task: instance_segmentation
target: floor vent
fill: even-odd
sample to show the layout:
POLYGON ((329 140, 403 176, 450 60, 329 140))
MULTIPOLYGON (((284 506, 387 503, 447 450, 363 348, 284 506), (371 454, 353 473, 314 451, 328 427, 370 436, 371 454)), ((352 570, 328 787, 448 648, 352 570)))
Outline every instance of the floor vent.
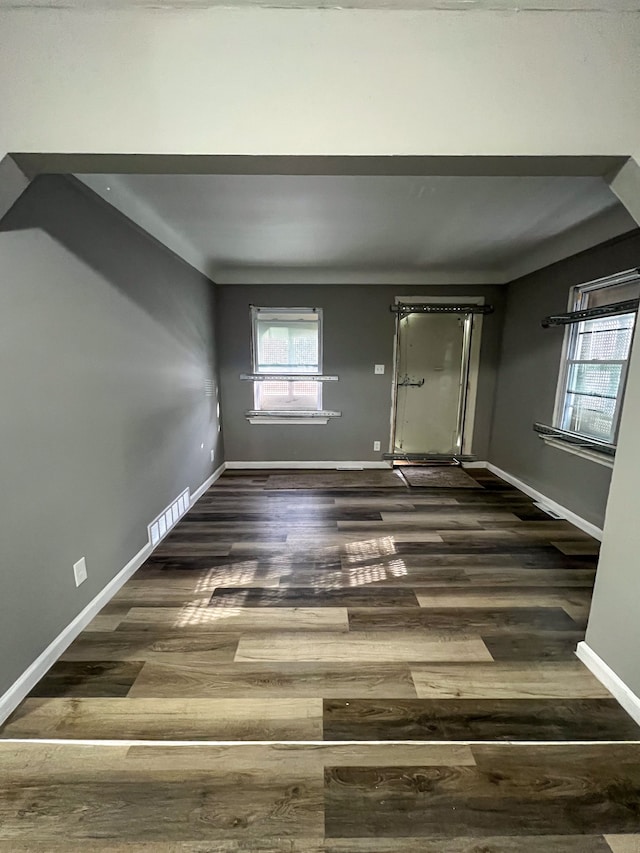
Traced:
POLYGON ((148 531, 149 541, 152 546, 157 545, 162 538, 171 530, 182 516, 186 513, 190 506, 190 493, 188 487, 184 492, 169 505, 153 522, 148 525, 148 531))
POLYGON ((539 502, 534 502, 534 506, 535 506, 541 510, 549 516, 554 519, 563 519, 564 517, 543 503, 539 502))

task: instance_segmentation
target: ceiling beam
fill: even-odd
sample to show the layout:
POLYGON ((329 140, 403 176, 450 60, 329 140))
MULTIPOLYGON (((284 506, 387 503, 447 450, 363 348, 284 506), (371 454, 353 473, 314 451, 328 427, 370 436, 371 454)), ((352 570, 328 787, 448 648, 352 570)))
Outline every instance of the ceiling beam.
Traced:
POLYGON ((408 176, 559 176, 565 177, 602 176, 620 170, 629 157, 623 156, 339 156, 189 155, 175 155, 16 153, 12 156, 23 172, 31 177, 44 173, 107 174, 184 174, 307 175, 408 176))

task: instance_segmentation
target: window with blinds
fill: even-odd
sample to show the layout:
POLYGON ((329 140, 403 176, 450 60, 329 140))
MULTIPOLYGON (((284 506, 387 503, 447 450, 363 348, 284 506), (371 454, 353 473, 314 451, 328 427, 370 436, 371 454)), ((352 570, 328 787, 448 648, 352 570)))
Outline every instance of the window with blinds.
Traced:
MULTIPOLYGON (((586 320, 567 327, 566 356, 560 381, 555 427, 611 444, 616 443, 619 420, 624 393, 628 360, 635 327, 636 311, 631 313, 586 320)), ((640 297, 640 278, 634 281, 617 284, 596 283, 583 285, 574 289, 573 311, 596 308, 640 297)))
MULTIPOLYGON (((252 307, 253 372, 257 374, 322 374, 322 310, 314 308, 262 308, 252 307)), ((322 382, 310 381, 264 381, 254 382, 254 408, 260 411, 318 411, 322 409, 322 382)))

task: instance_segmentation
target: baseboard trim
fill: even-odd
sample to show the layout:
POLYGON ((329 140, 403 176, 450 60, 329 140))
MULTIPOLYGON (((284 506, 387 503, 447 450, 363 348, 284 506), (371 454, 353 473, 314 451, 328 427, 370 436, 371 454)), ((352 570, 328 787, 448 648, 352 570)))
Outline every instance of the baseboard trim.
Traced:
POLYGON ((601 528, 581 517, 572 511, 543 494, 523 481, 499 468, 491 463, 487 463, 486 468, 499 477, 517 488, 524 493, 547 506, 564 519, 568 521, 581 530, 601 542, 603 536, 603 532, 601 528))
POLYGON ((342 468, 349 469, 391 469, 391 464, 383 461, 289 461, 263 461, 259 462, 231 461, 225 463, 227 470, 248 470, 277 469, 338 469, 342 468))
POLYGON ((469 462, 462 462, 461 464, 463 468, 478 469, 486 469, 488 464, 487 461, 473 461, 469 462))
POLYGON ((224 461, 213 473, 191 496, 191 501, 190 506, 193 506, 199 499, 220 477, 224 472, 228 466, 224 461))
POLYGON ((63 630, 0 698, 0 724, 7 718, 74 640, 125 583, 149 557, 154 549, 148 542, 111 581, 107 584, 63 630))
POLYGON ((640 725, 640 699, 611 668, 586 642, 582 641, 577 645, 576 655, 599 681, 603 684, 629 715, 640 725))
MULTIPOLYGON (((143 564, 160 544, 161 540, 153 547, 148 542, 126 565, 83 609, 59 634, 0 698, 0 724, 2 724, 75 639, 119 590, 143 564)), ((221 475, 226 467, 224 463, 191 495, 191 507, 221 475)))

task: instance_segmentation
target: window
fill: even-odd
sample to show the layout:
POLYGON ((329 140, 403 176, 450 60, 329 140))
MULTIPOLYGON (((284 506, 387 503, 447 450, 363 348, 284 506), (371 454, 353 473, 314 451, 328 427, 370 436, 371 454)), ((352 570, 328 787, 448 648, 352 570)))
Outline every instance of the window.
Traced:
MULTIPOLYGON (((628 361, 637 313, 633 312, 584 320, 566 327, 566 354, 560 379, 554 427, 609 444, 615 444, 624 393, 628 361)), ((571 312, 597 308, 638 298, 640 294, 640 276, 624 275, 579 286, 573 289, 571 312)))
MULTIPOLYGON (((254 374, 322 374, 322 310, 314 308, 264 308, 252 307, 252 345, 254 374)), ((254 406, 257 411, 320 411, 322 407, 322 383, 318 381, 285 380, 281 381, 254 381, 254 406)))

